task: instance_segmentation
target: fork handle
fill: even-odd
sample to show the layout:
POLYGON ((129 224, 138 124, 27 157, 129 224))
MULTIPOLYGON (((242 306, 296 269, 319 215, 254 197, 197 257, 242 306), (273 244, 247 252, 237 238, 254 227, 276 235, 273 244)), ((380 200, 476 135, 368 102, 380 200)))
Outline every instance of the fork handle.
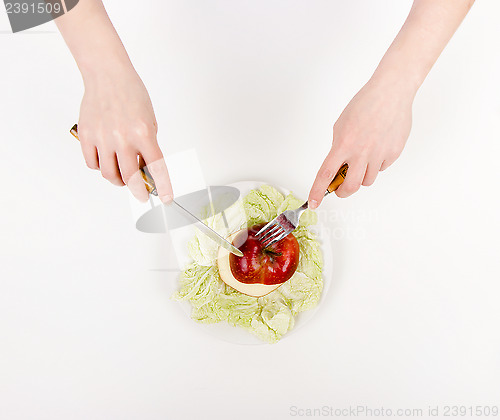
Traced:
POLYGON ((337 190, 339 186, 343 183, 347 174, 348 167, 348 163, 344 163, 339 170, 334 178, 329 185, 325 194, 331 193, 337 190))
MULTIPOLYGON (((141 175, 146 188, 149 194, 156 196, 158 195, 157 192, 155 183, 152 176, 151 175, 144 162, 140 163, 144 165, 140 168, 141 175)), ((78 124, 73 124, 75 125, 71 128, 70 133, 78 140, 79 140, 78 131, 78 124)))

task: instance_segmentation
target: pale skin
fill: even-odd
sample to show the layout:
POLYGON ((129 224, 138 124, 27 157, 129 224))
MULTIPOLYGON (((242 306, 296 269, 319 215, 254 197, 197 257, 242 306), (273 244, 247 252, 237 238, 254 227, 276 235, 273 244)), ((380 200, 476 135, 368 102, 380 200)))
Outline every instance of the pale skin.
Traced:
POLYGON ((415 0, 406 22, 385 54, 370 80, 353 98, 334 125, 332 146, 317 175, 309 195, 309 207, 315 209, 322 201, 324 193, 330 182, 344 162, 348 163, 349 167, 346 179, 336 192, 337 196, 345 198, 358 191, 361 185, 368 186, 373 184, 379 172, 385 170, 400 156, 410 133, 412 121, 412 104, 417 91, 444 48, 472 6, 474 0, 415 0))
MULTIPOLYGON (((332 146, 317 174, 309 195, 309 207, 315 209, 320 205, 327 187, 343 163, 348 163, 349 169, 345 180, 335 193, 340 197, 347 197, 358 191, 361 185, 368 186, 373 184, 379 172, 389 167, 401 154, 411 130, 413 101, 418 90, 441 53, 472 6, 475 0, 414 0, 412 8, 403 26, 370 79, 348 104, 334 125, 332 146)), ((116 185, 127 185, 135 197, 142 201, 147 200, 148 194, 138 172, 139 166, 146 163, 156 183, 160 198, 167 203, 174 197, 167 169, 156 138, 157 124, 149 94, 133 66, 100 0, 80 0, 79 4, 70 12, 55 21, 73 55, 82 74, 85 90, 80 112, 79 135, 83 154, 88 167, 100 170, 104 178, 116 185)))
POLYGON ((83 77, 85 92, 81 105, 78 131, 83 154, 88 168, 100 169, 102 176, 115 185, 122 186, 126 184, 137 199, 145 202, 148 198, 148 193, 138 171, 140 165, 146 163, 155 181, 159 197, 167 204, 173 197, 172 188, 162 152, 157 143, 157 124, 152 104, 148 93, 143 83, 133 66, 105 10, 101 0, 81 0, 73 10, 55 21, 77 63, 83 77))

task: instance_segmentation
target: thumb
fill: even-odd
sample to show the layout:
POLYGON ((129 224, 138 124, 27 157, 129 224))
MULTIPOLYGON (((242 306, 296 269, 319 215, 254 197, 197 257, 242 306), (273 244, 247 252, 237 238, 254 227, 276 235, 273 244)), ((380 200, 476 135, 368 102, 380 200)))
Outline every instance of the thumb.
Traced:
POLYGON ((315 209, 320 205, 324 197, 326 191, 330 183, 334 178, 344 161, 344 157, 338 153, 334 153, 331 149, 319 170, 310 191, 308 200, 310 209, 315 209))

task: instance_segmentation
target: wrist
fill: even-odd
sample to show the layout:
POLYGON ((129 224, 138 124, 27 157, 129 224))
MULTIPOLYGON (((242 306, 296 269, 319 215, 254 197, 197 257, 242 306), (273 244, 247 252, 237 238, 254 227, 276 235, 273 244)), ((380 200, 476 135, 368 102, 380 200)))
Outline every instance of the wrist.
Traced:
POLYGON ((136 73, 125 49, 101 2, 88 2, 79 3, 79 8, 57 19, 56 23, 76 62, 86 85, 95 81, 117 78, 136 73))
POLYGON ((405 66, 398 63, 395 65, 382 61, 370 79, 369 83, 387 91, 391 91, 400 96, 406 97, 413 100, 425 77, 425 76, 420 75, 418 71, 410 66, 405 66))
POLYGON ((95 54, 77 60, 77 64, 80 70, 83 80, 85 86, 96 83, 102 80, 109 81, 118 80, 131 75, 137 75, 131 62, 126 53, 122 54, 107 54, 101 55, 95 54))

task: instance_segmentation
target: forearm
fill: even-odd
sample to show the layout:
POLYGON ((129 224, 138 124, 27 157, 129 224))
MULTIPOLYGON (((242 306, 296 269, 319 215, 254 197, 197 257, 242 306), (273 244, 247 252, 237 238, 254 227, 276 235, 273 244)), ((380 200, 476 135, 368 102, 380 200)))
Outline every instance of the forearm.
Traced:
POLYGON ((415 94, 443 50, 472 6, 475 0, 415 0, 408 17, 402 28, 382 59, 374 74, 372 79, 381 83, 394 85, 407 90, 411 94, 415 94))
POLYGON ((113 76, 119 72, 133 70, 132 65, 123 45, 108 16, 101 0, 80 0, 77 6, 69 12, 55 21, 82 74, 84 81, 94 79, 97 74, 113 76))

